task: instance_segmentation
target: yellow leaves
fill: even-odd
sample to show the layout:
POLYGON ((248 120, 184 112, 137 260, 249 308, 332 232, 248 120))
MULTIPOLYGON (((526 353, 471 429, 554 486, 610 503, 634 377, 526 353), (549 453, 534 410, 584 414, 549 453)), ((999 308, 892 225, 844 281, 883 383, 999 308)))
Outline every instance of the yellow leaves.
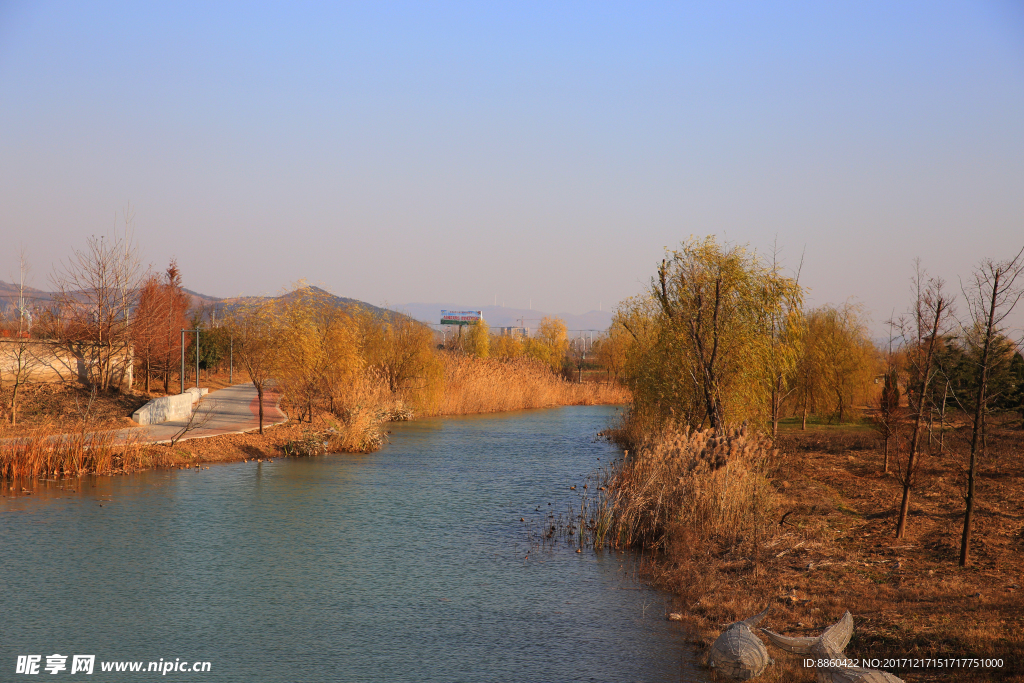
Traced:
POLYGON ((651 283, 650 295, 624 301, 616 313, 615 325, 628 332, 633 341, 626 356, 627 379, 634 394, 634 413, 661 423, 672 416, 694 427, 707 424, 718 429, 747 419, 763 425, 767 420, 770 397, 795 364, 799 346, 799 320, 803 291, 794 279, 782 275, 777 263, 769 263, 743 246, 720 244, 714 236, 684 242, 678 250, 668 250, 651 283))
POLYGON ((858 306, 847 303, 839 307, 829 305, 809 311, 804 318, 802 334, 802 352, 798 360, 799 393, 809 412, 845 419, 854 405, 865 400, 868 385, 879 370, 878 352, 870 340, 862 309, 858 306))
POLYGON ((495 337, 491 340, 489 350, 491 357, 501 360, 509 360, 522 357, 525 353, 524 340, 520 337, 508 334, 504 334, 495 337))
POLYGON ((464 351, 479 358, 487 358, 490 354, 490 340, 489 327, 485 321, 481 319, 479 322, 468 326, 463 344, 464 351))
POLYGON ((569 346, 566 323, 558 318, 546 316, 540 322, 538 333, 535 337, 525 340, 524 347, 527 355, 549 365, 555 373, 562 368, 564 358, 569 346))

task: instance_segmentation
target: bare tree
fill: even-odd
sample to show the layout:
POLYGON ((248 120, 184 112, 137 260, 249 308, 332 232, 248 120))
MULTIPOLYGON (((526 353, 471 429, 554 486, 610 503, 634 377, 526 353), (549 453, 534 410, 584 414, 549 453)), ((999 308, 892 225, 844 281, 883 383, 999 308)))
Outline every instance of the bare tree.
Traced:
POLYGON ((935 346, 948 327, 948 321, 952 314, 952 302, 944 290, 944 281, 939 278, 928 278, 918 262, 916 273, 913 281, 916 295, 915 305, 911 312, 912 318, 904 338, 912 335, 913 341, 907 355, 912 391, 908 391, 907 396, 914 420, 913 429, 905 470, 900 473, 903 492, 896 533, 898 539, 905 535, 911 493, 918 465, 922 424, 925 417, 928 388, 936 372, 935 346))
POLYGON ((9 342, 5 340, 2 356, 7 358, 13 383, 10 407, 10 417, 11 425, 15 425, 17 420, 18 396, 20 388, 28 381, 36 363, 31 344, 30 337, 32 321, 32 315, 25 298, 26 282, 30 269, 23 248, 19 255, 19 272, 17 280, 18 299, 10 329, 13 339, 9 342))
POLYGON ((124 213, 124 234, 88 238, 85 249, 75 249, 70 259, 59 266, 52 276, 56 291, 54 297, 57 308, 55 342, 86 365, 88 383, 104 390, 111 388, 117 382, 129 389, 131 382, 131 315, 138 294, 141 270, 138 252, 132 232, 134 219, 130 206, 124 213))
POLYGON ((1003 324, 1024 294, 1024 288, 1017 282, 1024 269, 1024 248, 1013 259, 1000 262, 986 259, 975 269, 973 285, 963 291, 968 306, 971 331, 964 336, 968 344, 975 345, 980 359, 976 371, 977 382, 970 450, 970 459, 964 520, 959 561, 961 567, 966 566, 969 559, 974 507, 976 498, 975 487, 979 453, 984 448, 979 442, 985 426, 985 419, 990 399, 988 383, 993 367, 999 360, 992 350, 995 340, 1006 333, 1003 324))
POLYGON ((898 450, 899 427, 901 416, 899 382, 899 376, 900 372, 898 354, 894 352, 893 347, 895 340, 893 332, 894 322, 890 319, 890 336, 888 342, 888 347, 884 355, 883 388, 877 400, 877 410, 873 420, 876 430, 881 434, 883 441, 883 472, 889 474, 890 456, 894 445, 898 450))
POLYGON ((278 348, 279 326, 276 313, 273 309, 273 303, 262 299, 251 299, 236 306, 226 317, 226 324, 234 341, 235 354, 242 363, 257 391, 259 411, 259 433, 263 435, 264 407, 264 396, 265 390, 273 375, 278 361, 278 348))
POLYGON ((174 446, 178 441, 188 433, 203 428, 212 418, 216 409, 216 401, 206 402, 202 396, 192 408, 186 422, 182 427, 170 440, 170 446, 174 446))

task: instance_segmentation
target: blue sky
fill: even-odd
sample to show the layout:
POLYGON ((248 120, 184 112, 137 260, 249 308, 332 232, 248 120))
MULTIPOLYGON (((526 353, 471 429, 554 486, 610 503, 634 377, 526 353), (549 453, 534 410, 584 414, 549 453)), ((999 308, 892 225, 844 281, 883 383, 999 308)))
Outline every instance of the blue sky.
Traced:
POLYGON ((0 279, 11 280, 17 244, 24 245, 41 288, 53 263, 90 235, 108 232, 125 203, 131 202, 145 261, 161 268, 176 255, 190 288, 217 296, 276 291, 301 277, 372 304, 443 300, 476 307, 490 303, 578 313, 612 304, 643 289, 665 249, 692 235, 714 234, 767 251, 776 240, 791 265, 805 252, 802 281, 811 288, 811 304, 860 300, 878 322, 908 305, 913 258, 955 284, 981 257, 1008 257, 1024 245, 1024 15, 1020 3, 977 0, 972 2, 726 3, 354 3, 348 4, 0 3, 0 279))

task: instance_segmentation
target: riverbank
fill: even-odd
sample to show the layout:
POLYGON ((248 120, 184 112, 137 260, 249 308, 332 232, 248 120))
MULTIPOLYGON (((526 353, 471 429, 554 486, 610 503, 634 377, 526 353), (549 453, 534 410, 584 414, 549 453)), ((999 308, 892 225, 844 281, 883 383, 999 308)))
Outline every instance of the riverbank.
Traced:
MULTIPOLYGON (((230 386, 226 373, 204 377, 201 383, 214 389, 203 402, 213 412, 209 417, 201 407, 194 425, 180 434, 174 423, 137 430, 124 430, 135 425, 126 414, 163 392, 106 393, 94 395, 81 388, 68 385, 40 385, 25 393, 26 419, 17 426, 0 428, 0 440, 8 439, 0 450, 0 479, 37 476, 64 476, 81 473, 118 474, 156 467, 190 467, 205 463, 322 454, 328 452, 372 452, 386 443, 388 422, 413 418, 512 411, 568 405, 606 405, 627 402, 629 393, 617 384, 592 382, 574 383, 550 372, 538 363, 526 360, 506 362, 472 358, 445 358, 442 394, 433 399, 417 394, 394 394, 377 382, 356 381, 350 395, 342 396, 331 412, 318 405, 296 405, 284 394, 280 406, 295 419, 278 426, 266 425, 263 436, 255 432, 256 401, 218 401, 221 388, 234 395, 241 386, 230 386), (174 445, 146 442, 179 439, 174 445), (215 431, 233 432, 214 436, 215 431)), ((268 394, 264 405, 277 404, 278 394, 268 394)))
MULTIPOLYGON (((877 434, 866 428, 824 428, 784 431, 769 475, 774 489, 772 533, 756 552, 738 552, 726 546, 677 539, 658 560, 646 566, 650 582, 675 594, 674 611, 682 613, 696 644, 706 649, 721 631, 721 625, 772 608, 762 626, 783 634, 814 636, 850 609, 856 625, 846 655, 863 658, 1001 658, 1002 668, 948 670, 935 667, 884 667, 908 681, 1024 681, 1024 577, 1020 560, 1024 545, 1024 461, 1021 457, 1021 430, 1008 426, 990 429, 988 458, 984 460, 979 481, 971 564, 962 570, 957 563, 963 515, 963 461, 951 455, 927 456, 913 493, 908 531, 904 539, 895 539, 896 512, 902 488, 893 474, 885 474, 877 434)), ((775 662, 762 681, 813 681, 813 670, 802 667, 800 657, 769 648, 775 662)))

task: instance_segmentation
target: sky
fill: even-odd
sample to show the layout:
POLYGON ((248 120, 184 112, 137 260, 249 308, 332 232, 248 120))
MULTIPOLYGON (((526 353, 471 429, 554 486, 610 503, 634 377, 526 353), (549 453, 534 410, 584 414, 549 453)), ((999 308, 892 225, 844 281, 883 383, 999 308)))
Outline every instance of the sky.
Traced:
POLYGON ((53 266, 92 235, 109 234, 129 204, 143 261, 160 270, 176 256, 188 288, 218 297, 279 292, 300 278, 372 304, 442 301, 577 313, 610 306, 645 289, 667 247, 704 234, 769 253, 776 244, 785 264, 800 271, 811 305, 859 301, 877 324, 909 306, 914 259, 956 288, 981 258, 1011 258, 1024 244, 1024 4, 1007 0, 855 2, 221 3, 0 2, 0 279, 11 280, 24 247, 36 287, 46 289, 53 266))

